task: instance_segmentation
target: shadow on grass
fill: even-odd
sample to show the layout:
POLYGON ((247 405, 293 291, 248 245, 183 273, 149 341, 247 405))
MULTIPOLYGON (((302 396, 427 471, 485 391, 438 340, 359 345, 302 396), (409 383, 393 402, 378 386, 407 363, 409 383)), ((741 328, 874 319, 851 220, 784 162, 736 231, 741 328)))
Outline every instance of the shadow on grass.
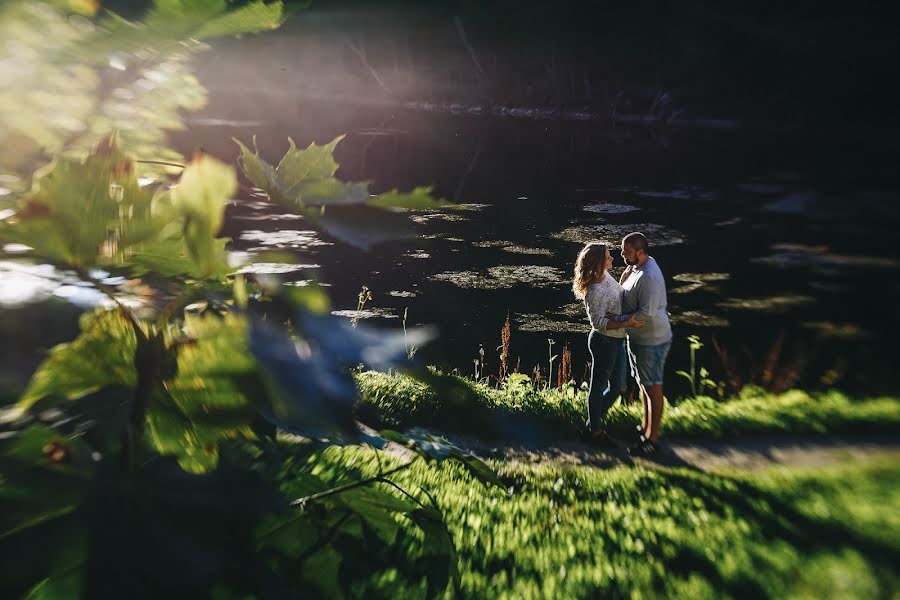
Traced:
MULTIPOLYGON (((704 475, 676 470, 665 472, 666 486, 679 488, 695 501, 699 501, 706 510, 725 520, 738 516, 754 526, 761 543, 758 553, 777 542, 786 542, 806 557, 825 552, 834 553, 843 547, 857 552, 888 579, 900 562, 900 551, 897 546, 880 541, 838 520, 814 516, 797 508, 805 498, 804 490, 786 489, 776 494, 740 478, 704 475)), ((697 572, 702 574, 716 587, 736 597, 766 597, 771 596, 758 580, 763 564, 757 564, 752 571, 741 570, 733 577, 725 580, 716 562, 695 548, 683 545, 675 557, 667 562, 667 569, 686 575, 697 572)), ((762 554, 754 556, 755 562, 761 563, 762 554)))

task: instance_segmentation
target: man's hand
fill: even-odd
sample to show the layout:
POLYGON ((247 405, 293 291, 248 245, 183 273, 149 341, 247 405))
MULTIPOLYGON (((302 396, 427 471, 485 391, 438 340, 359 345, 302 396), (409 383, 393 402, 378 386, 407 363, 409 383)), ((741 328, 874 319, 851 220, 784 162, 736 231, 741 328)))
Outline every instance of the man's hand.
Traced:
POLYGON ((634 314, 632 314, 625 323, 624 327, 628 328, 629 327, 640 327, 646 324, 648 321, 638 320, 636 319, 634 314))

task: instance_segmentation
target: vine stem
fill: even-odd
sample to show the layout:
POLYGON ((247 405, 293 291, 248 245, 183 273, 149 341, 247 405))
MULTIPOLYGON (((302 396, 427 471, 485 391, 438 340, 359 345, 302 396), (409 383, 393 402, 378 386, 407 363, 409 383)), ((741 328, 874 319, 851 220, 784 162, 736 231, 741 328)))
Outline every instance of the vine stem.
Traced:
MULTIPOLYGON (((134 391, 130 418, 126 428, 123 449, 126 454, 124 458, 130 472, 134 472, 136 448, 143 433, 144 423, 150 400, 153 384, 153 373, 148 373, 144 365, 138 363, 138 354, 135 355, 135 368, 137 372, 137 381, 134 391)), ((109 287, 101 281, 93 277, 82 267, 75 267, 76 272, 80 278, 91 283, 113 302, 132 327, 138 340, 138 353, 140 352, 141 343, 147 344, 148 337, 133 313, 128 307, 124 305, 109 287)))
POLYGON ((174 167, 184 169, 186 168, 186 165, 181 164, 172 162, 155 160, 135 160, 136 163, 147 164, 152 164, 157 165, 174 167))
POLYGON ((341 493, 376 482, 384 482, 396 485, 388 481, 385 478, 409 467, 417 461, 418 457, 408 462, 369 478, 357 481, 293 500, 290 504, 292 506, 304 506, 310 502, 341 493))
POLYGON ((122 303, 109 287, 101 281, 93 277, 82 267, 76 267, 75 270, 77 275, 82 279, 92 284, 111 300, 132 326, 137 336, 144 340, 148 339, 146 334, 134 315, 130 309, 122 303))

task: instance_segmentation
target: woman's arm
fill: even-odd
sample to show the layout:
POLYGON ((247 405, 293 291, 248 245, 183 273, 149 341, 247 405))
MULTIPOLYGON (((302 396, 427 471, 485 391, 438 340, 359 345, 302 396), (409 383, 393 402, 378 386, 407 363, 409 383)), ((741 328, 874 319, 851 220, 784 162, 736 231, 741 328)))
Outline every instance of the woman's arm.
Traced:
POLYGON ((646 324, 648 321, 636 319, 635 313, 628 316, 627 320, 619 321, 608 318, 606 325, 606 330, 614 330, 628 328, 640 327, 646 324))

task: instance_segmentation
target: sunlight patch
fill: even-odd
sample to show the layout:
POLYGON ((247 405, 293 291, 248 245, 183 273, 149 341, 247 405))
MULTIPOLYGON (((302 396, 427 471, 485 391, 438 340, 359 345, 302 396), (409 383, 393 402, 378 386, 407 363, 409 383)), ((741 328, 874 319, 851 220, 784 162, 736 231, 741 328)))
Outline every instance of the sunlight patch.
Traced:
POLYGON ((277 221, 300 220, 305 219, 302 215, 290 213, 284 214, 270 214, 236 215, 229 218, 234 220, 249 221, 277 221))
POLYGON ((359 311, 354 309, 342 310, 336 310, 331 312, 332 315, 343 317, 361 319, 381 318, 394 319, 399 318, 398 315, 394 314, 391 309, 383 308, 372 308, 359 311))
POLYGON ((282 263, 255 263, 244 266, 237 273, 270 274, 281 274, 293 272, 305 269, 316 269, 322 266, 318 264, 304 264, 282 263))
POLYGON ((409 218, 414 222, 421 224, 426 224, 432 221, 459 222, 469 221, 469 218, 461 215, 448 213, 426 213, 428 214, 414 215, 409 218))

